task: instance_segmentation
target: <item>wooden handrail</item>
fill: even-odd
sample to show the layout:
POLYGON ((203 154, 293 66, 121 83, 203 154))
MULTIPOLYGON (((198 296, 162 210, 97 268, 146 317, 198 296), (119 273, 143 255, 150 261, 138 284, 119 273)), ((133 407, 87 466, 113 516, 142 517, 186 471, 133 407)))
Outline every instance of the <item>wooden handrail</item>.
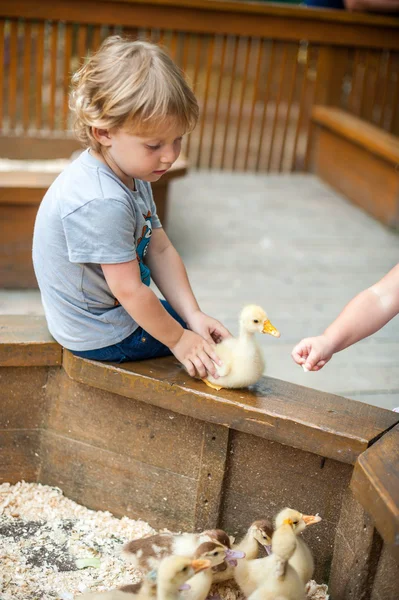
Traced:
POLYGON ((154 27, 154 25, 173 30, 197 33, 222 34, 269 37, 278 40, 288 40, 292 41, 305 40, 316 43, 331 45, 399 50, 399 18, 365 15, 355 15, 342 11, 316 10, 303 7, 289 7, 259 3, 231 2, 208 0, 181 1, 175 0, 152 0, 148 2, 141 0, 86 0, 82 1, 72 0, 41 0, 40 4, 34 0, 1 0, 0 16, 13 18, 43 19, 96 24, 111 24, 129 27, 154 27))

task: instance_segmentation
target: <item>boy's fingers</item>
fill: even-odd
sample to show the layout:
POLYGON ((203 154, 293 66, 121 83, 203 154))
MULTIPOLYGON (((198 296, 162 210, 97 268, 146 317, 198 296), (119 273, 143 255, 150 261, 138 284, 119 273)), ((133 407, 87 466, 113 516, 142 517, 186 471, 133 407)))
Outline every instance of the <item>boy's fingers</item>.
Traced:
POLYGON ((201 378, 205 378, 207 374, 207 370, 200 357, 199 356, 195 356, 192 360, 197 372, 201 378))
POLYGON ((193 364, 190 360, 187 360, 183 361, 183 366, 184 366, 191 377, 195 377, 196 373, 196 370, 193 364))
POLYGON ((216 369, 215 364, 209 357, 205 352, 200 352, 199 356, 208 374, 212 375, 216 380, 219 376, 216 369))
POLYGON ((214 343, 213 345, 206 344, 204 348, 204 350, 213 362, 220 366, 223 364, 222 360, 220 359, 216 353, 213 348, 214 343))

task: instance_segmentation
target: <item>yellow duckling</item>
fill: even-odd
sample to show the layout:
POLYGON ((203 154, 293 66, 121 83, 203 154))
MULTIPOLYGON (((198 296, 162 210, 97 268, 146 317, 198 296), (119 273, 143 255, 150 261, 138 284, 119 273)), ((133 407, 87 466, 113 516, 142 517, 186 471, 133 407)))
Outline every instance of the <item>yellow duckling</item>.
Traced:
POLYGON ((263 560, 264 572, 258 588, 249 596, 249 600, 305 600, 305 593, 303 584, 299 576, 295 570, 288 562, 294 554, 296 547, 296 537, 291 519, 287 518, 280 525, 276 530, 272 539, 272 554, 263 560))
MULTIPOLYGON (((205 569, 209 569, 211 565, 209 560, 192 559, 188 557, 176 556, 170 556, 163 559, 160 564, 158 572, 156 576, 156 596, 157 600, 178 600, 181 588, 185 585, 187 581, 205 569)), ((106 592, 97 592, 85 594, 78 596, 75 600, 139 600, 152 600, 154 597, 154 585, 149 578, 143 585, 137 584, 106 592)))
MULTIPOLYGON (((237 544, 233 544, 233 550, 243 553, 241 557, 247 560, 252 560, 258 558, 262 547, 263 547, 268 555, 271 551, 271 541, 273 532, 273 528, 271 524, 268 520, 258 520, 252 523, 243 539, 237 544)), ((224 569, 214 568, 213 581, 215 583, 226 581, 234 577, 234 570, 238 563, 230 562, 224 569)))
POLYGON ((254 337, 254 333, 267 333, 275 337, 280 337, 280 333, 270 322, 265 311, 261 307, 254 305, 248 305, 242 311, 240 317, 240 332, 239 337, 226 339, 216 346, 215 351, 223 362, 221 366, 215 365, 220 378, 216 379, 209 375, 203 381, 210 387, 217 390, 224 388, 243 388, 255 383, 263 375, 265 365, 261 350, 254 337))
MULTIPOLYGON (((203 570, 187 581, 187 591, 184 591, 181 596, 181 600, 205 600, 209 593, 213 580, 212 568, 203 570)), ((211 567, 213 568, 224 563, 227 556, 228 550, 225 546, 217 542, 203 542, 197 549, 194 555, 194 559, 205 560, 209 561, 211 567)))
POLYGON ((320 516, 304 515, 297 511, 289 508, 285 508, 276 516, 276 530, 288 519, 292 523, 292 527, 296 537, 296 547, 294 552, 288 563, 295 569, 305 586, 312 577, 314 570, 314 564, 313 557, 307 545, 300 536, 307 526, 320 522, 322 520, 320 516))

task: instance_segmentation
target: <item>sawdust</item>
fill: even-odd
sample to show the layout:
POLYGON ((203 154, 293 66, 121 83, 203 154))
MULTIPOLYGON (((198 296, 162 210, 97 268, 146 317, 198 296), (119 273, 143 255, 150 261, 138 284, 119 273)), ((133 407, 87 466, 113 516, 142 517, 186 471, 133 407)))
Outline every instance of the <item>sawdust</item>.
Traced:
MULTIPOLYGON (((120 549, 126 541, 156 532, 146 522, 125 517, 118 519, 108 512, 90 510, 64 497, 60 489, 39 484, 21 482, 14 485, 6 483, 0 485, 0 600, 73 600, 74 596, 86 591, 103 591, 140 580, 140 572, 121 558, 120 549), (78 569, 76 560, 98 558, 98 567, 78 569)), ((211 593, 225 600, 245 600, 235 581, 213 585, 211 593)), ((308 600, 328 600, 327 586, 309 582, 308 600)))

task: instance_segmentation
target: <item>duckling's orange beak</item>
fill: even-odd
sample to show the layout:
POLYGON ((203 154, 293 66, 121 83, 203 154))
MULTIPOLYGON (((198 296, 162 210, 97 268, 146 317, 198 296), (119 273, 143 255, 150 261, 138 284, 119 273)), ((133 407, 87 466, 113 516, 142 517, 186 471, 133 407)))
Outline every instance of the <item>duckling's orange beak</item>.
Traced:
POLYGON ((306 525, 306 526, 320 522, 322 520, 320 516, 318 515, 312 516, 314 515, 302 515, 302 518, 306 525))
POLYGON ((207 559, 197 559, 192 561, 191 565, 195 572, 196 573, 198 573, 210 567, 211 565, 211 561, 207 559))
POLYGON ((280 332, 271 324, 270 320, 265 320, 263 324, 263 328, 262 333, 266 333, 278 338, 279 336, 280 338, 280 332))

